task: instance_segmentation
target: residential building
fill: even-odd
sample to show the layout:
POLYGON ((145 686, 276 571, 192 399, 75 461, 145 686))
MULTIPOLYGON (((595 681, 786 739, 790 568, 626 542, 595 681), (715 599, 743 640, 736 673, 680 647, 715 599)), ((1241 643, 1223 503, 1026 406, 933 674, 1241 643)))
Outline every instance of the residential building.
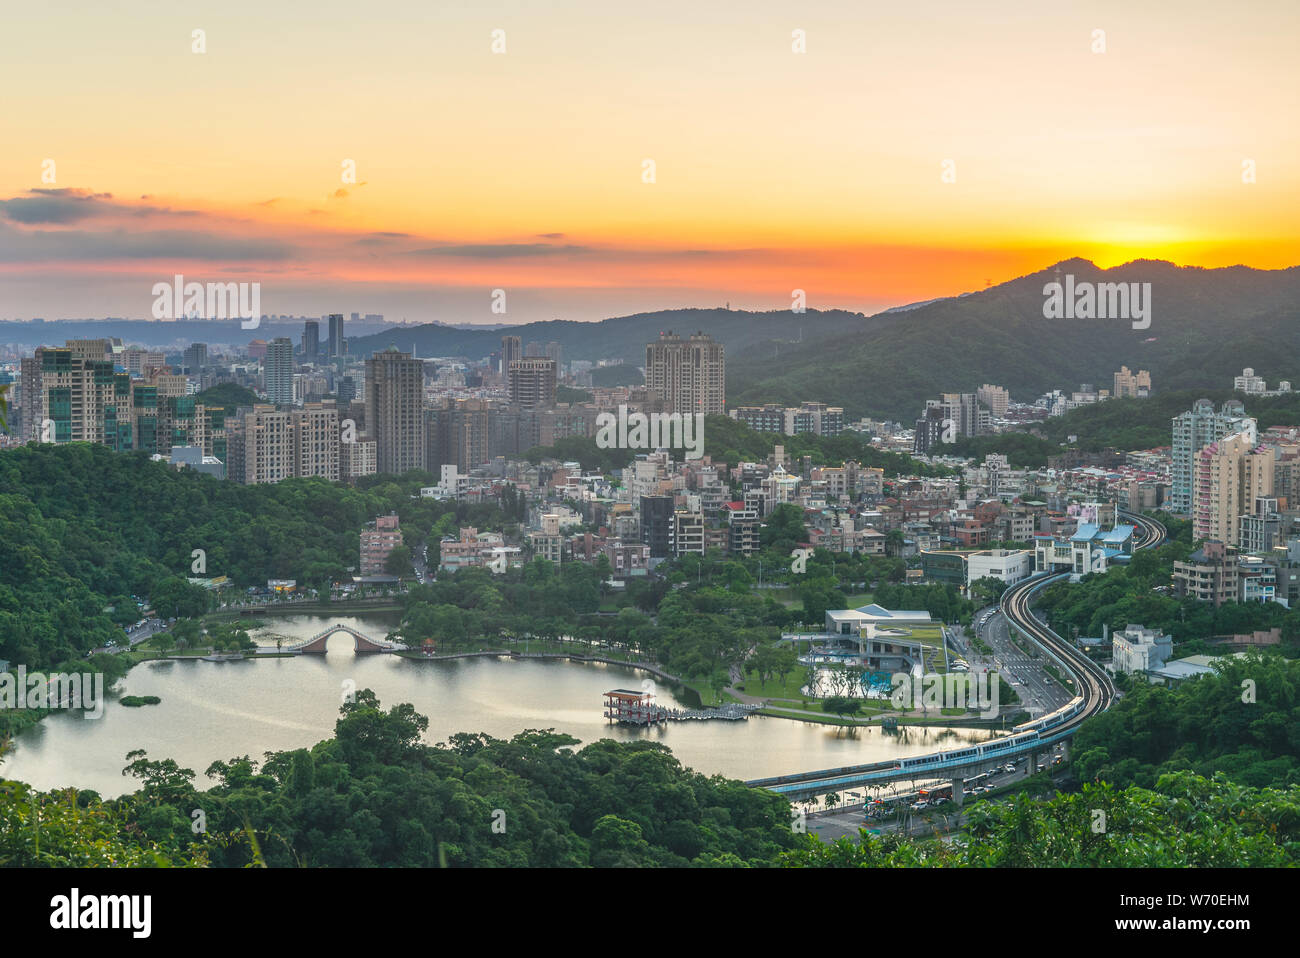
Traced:
POLYGON ((360 534, 360 572, 361 576, 382 575, 387 572, 386 565, 389 556, 394 549, 403 543, 403 539, 397 514, 381 516, 370 522, 360 534))
POLYGON ((376 444, 374 440, 359 438, 354 441, 340 443, 339 476, 341 480, 351 482, 362 476, 375 474, 377 470, 376 463, 376 444))
POLYGON ((1114 374, 1112 395, 1116 398, 1148 398, 1151 390, 1151 377, 1149 371, 1145 370, 1133 372, 1126 366, 1122 366, 1120 371, 1114 374))
POLYGON ((1233 547, 1239 546, 1240 516, 1252 514, 1258 499, 1273 497, 1273 453, 1269 449, 1256 446, 1255 438, 1247 433, 1236 433, 1210 443, 1198 452, 1195 459, 1196 469, 1193 493, 1193 540, 1218 539, 1233 547))
POLYGON ((243 409, 230 421, 228 441, 230 457, 227 467, 227 477, 244 484, 276 482, 289 477, 317 477, 335 480, 340 478, 340 434, 337 408, 332 401, 306 404, 302 409, 279 409, 269 404, 258 404, 249 409, 243 409))
POLYGON ((1237 600, 1239 570, 1235 552, 1221 541, 1211 540, 1204 543, 1202 548, 1192 553, 1186 561, 1175 561, 1173 565, 1173 581, 1175 592, 1180 596, 1191 596, 1200 601, 1210 602, 1217 607, 1226 602, 1237 600))
POLYGON ((674 524, 673 513, 674 501, 672 496, 656 496, 640 496, 640 527, 641 541, 649 547, 649 554, 651 559, 667 558, 672 555, 674 524))
POLYGON ((1155 630, 1146 628, 1141 625, 1130 624, 1123 630, 1112 634, 1112 667, 1114 671, 1128 674, 1144 672, 1163 668, 1172 654, 1172 637, 1155 630))
POLYGON ((705 544, 706 532, 703 514, 697 511, 686 511, 678 510, 673 513, 671 550, 674 557, 692 553, 703 556, 706 550, 705 544))
POLYGON ((183 351, 182 360, 184 371, 193 376, 197 376, 208 365, 207 356, 207 345, 203 343, 193 343, 183 351))
POLYGON ((725 413, 725 363, 724 346, 701 331, 684 340, 670 331, 661 334, 658 342, 648 344, 646 348, 646 387, 652 396, 670 404, 672 411, 685 414, 721 415, 725 413))
POLYGON ((264 363, 266 392, 268 401, 276 406, 289 406, 294 404, 294 375, 295 367, 292 341, 286 337, 277 337, 268 343, 264 363))
POLYGON ((525 408, 554 406, 555 400, 557 377, 557 365, 555 360, 546 358, 522 358, 510 362, 507 368, 510 403, 525 408))
POLYGON ((367 435, 376 441, 377 472, 399 474, 410 470, 426 468, 425 421, 423 406, 423 363, 391 347, 366 359, 365 376, 367 435))
POLYGON ((993 417, 998 418, 1005 417, 1010 402, 1008 390, 1000 386, 988 384, 984 384, 975 392, 976 400, 988 407, 993 417))
POLYGON ((1251 510, 1239 517, 1238 538, 1237 547, 1243 552, 1263 553, 1271 551, 1283 541, 1285 519, 1278 510, 1278 499, 1270 497, 1256 497, 1251 510))
POLYGON ((1244 407, 1240 401, 1228 400, 1217 413, 1209 399, 1201 399, 1194 404, 1192 409, 1172 419, 1172 463, 1169 507, 1172 512, 1189 515, 1192 511, 1196 458, 1197 453, 1209 445, 1232 434, 1241 433, 1246 435, 1251 446, 1257 442, 1257 421, 1245 415, 1244 407))

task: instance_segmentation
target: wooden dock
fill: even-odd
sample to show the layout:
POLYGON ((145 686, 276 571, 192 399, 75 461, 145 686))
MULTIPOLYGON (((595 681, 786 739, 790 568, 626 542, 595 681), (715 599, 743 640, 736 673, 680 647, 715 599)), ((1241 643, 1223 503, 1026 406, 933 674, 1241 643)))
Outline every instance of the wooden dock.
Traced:
POLYGON ((740 721, 745 720, 762 706, 754 704, 731 703, 717 708, 691 709, 666 708, 655 703, 653 693, 622 689, 616 689, 605 693, 604 716, 612 722, 635 725, 650 725, 673 721, 713 720, 740 721))

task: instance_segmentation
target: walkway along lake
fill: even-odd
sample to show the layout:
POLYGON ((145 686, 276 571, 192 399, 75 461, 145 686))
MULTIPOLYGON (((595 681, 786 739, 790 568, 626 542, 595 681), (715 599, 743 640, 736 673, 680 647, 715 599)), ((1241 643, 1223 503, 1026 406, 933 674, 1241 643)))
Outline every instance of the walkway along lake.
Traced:
MULTIPOLYGON (((528 728, 557 728, 586 742, 646 738, 666 744, 683 764, 706 774, 718 773, 742 780, 881 760, 991 739, 991 733, 975 729, 906 728, 890 733, 874 727, 852 729, 756 715, 745 721, 678 722, 648 729, 608 724, 602 714, 602 693, 616 687, 639 688, 645 673, 618 666, 554 661, 471 658, 433 662, 413 661, 391 654, 355 655, 351 636, 341 632, 330 637, 327 653, 220 663, 170 660, 138 664, 116 687, 121 695, 159 695, 161 705, 125 708, 112 695, 100 720, 84 720, 80 714, 54 714, 16 737, 14 750, 0 766, 0 777, 24 781, 42 789, 66 786, 94 789, 107 798, 136 789, 138 782, 121 774, 127 751, 143 747, 151 759, 170 758, 195 771, 198 788, 210 784, 203 771, 213 762, 247 754, 260 761, 264 752, 309 747, 331 735, 345 691, 372 688, 385 708, 407 701, 430 719, 425 741, 437 744, 456 732, 481 732, 504 739, 528 728)), ((393 616, 290 616, 260 620, 254 638, 274 647, 273 633, 293 640, 310 637, 335 621, 380 638, 396 624, 393 616)), ((691 707, 659 682, 660 703, 675 708, 691 707)))

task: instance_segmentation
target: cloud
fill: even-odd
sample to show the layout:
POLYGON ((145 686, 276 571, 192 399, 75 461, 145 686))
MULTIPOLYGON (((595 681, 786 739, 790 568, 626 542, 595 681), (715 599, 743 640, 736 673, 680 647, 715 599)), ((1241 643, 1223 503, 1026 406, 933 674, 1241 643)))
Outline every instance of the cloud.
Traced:
POLYGON ((68 224, 99 216, 111 211, 112 194, 106 193, 96 193, 79 189, 32 189, 27 196, 0 201, 0 215, 12 222, 27 224, 68 224))
POLYGON ((376 246, 389 244, 397 240, 410 238, 411 234, 402 232, 376 231, 367 235, 356 238, 353 243, 362 246, 376 246))
POLYGON ((499 244, 463 244, 432 247, 407 251, 407 255, 420 256, 498 259, 566 254, 584 255, 593 251, 590 247, 569 244, 561 246, 538 243, 503 243, 499 244))
POLYGON ((242 262, 288 259, 294 252, 290 244, 277 240, 176 230, 129 231, 121 228, 95 232, 80 230, 17 230, 0 225, 0 263, 46 263, 147 260, 151 259, 242 262))

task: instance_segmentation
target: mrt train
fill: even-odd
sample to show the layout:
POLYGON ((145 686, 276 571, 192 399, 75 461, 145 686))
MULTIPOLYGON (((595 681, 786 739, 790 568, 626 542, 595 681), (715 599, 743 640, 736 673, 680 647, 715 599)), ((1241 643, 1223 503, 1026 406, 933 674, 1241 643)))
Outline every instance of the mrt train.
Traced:
POLYGON ((980 745, 905 759, 894 765, 899 770, 923 769, 964 760, 978 761, 984 758, 997 759, 1007 752, 1039 740, 1047 733, 1072 719, 1083 709, 1085 702, 1083 696, 1077 696, 1063 708, 1033 721, 1016 726, 1011 736, 980 745))

